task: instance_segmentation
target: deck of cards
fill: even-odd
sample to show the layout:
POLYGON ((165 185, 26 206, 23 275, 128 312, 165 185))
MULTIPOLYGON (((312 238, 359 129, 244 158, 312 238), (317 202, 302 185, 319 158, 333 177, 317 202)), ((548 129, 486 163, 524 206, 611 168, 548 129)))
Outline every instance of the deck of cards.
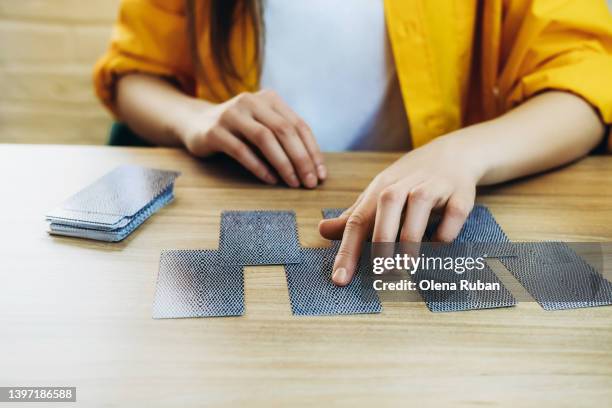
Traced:
POLYGON ((117 242, 123 240, 153 214, 174 199, 173 193, 174 183, 180 173, 172 171, 152 169, 133 165, 125 165, 116 168, 82 190, 67 199, 61 206, 47 214, 46 218, 49 223, 49 234, 69 236, 111 242, 117 242))

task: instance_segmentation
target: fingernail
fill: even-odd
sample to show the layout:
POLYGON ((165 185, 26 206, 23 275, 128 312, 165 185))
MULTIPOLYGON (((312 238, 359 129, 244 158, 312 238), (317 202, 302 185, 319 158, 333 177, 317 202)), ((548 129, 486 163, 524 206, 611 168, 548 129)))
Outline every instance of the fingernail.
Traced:
POLYGON ((312 173, 307 173, 305 177, 305 186, 309 188, 313 188, 317 186, 317 181, 318 183, 317 177, 312 173))
POLYGON ((321 164, 317 166, 317 171, 319 179, 324 180, 327 176, 327 170, 325 166, 321 164))
POLYGON ((291 174, 288 178, 289 178, 289 184, 290 186, 295 188, 299 187, 300 183, 296 175, 295 174, 291 174))
POLYGON ((335 270, 332 276, 332 280, 333 280, 335 284, 339 284, 341 285, 345 284, 345 282, 347 278, 347 273, 346 269, 341 267, 335 270))

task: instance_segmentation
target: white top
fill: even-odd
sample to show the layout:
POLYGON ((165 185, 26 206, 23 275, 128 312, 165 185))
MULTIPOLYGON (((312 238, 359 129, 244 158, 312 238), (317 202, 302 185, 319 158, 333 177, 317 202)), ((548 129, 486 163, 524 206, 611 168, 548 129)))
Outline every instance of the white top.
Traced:
POLYGON ((261 87, 275 90, 310 126, 322 150, 327 151, 360 150, 409 150, 411 145, 408 124, 400 92, 389 42, 387 38, 382 0, 266 0, 264 4, 265 42, 261 87))

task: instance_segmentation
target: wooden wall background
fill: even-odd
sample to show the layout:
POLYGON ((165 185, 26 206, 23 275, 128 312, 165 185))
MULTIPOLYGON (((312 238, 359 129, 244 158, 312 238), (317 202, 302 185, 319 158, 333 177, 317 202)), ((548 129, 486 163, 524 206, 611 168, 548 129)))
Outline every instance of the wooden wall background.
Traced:
POLYGON ((119 0, 0 0, 0 143, 46 143, 99 144, 105 142, 111 118, 94 97, 91 81, 92 68, 95 61, 105 48, 110 34, 111 24, 115 17, 119 0))
POLYGON ((111 25, 115 18, 119 0, 0 0, 0 142, 23 143, 56 143, 99 144, 105 142, 111 118, 94 97, 91 78, 93 64, 106 47, 110 35, 111 25))

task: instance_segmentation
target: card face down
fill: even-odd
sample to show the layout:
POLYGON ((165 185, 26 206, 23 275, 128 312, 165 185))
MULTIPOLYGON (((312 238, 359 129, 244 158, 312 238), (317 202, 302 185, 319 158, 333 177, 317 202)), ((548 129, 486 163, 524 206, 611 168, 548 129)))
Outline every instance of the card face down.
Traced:
MULTIPOLYGON (((411 277, 431 312, 449 312, 496 308, 515 306, 517 302, 515 298, 489 266, 484 263, 484 268, 465 269, 462 273, 458 273, 454 270, 448 270, 437 268, 419 270, 411 277), (442 289, 436 290, 426 286, 427 290, 421 290, 423 284, 433 285, 435 281, 442 289), (449 287, 454 289, 448 291, 449 287)), ((472 248, 468 245, 457 243, 439 245, 425 242, 420 248, 425 257, 444 259, 456 259, 460 257, 472 256, 472 248)))
POLYGON ((57 208, 47 215, 47 220, 59 224, 76 228, 86 228, 110 231, 124 227, 129 223, 132 217, 113 214, 102 214, 90 212, 57 208))
POLYGON ((542 242, 540 243, 516 243, 518 256, 514 258, 504 258, 500 260, 504 265, 525 288, 534 299, 546 310, 572 309, 608 305, 612 305, 612 283, 603 277, 596 269, 577 254, 567 244, 559 242, 542 242))
POLYGON ((126 223, 115 229, 111 228, 98 228, 94 229, 89 227, 71 223, 64 224, 52 223, 49 225, 50 233, 60 235, 91 239, 109 242, 118 242, 124 239, 156 212, 172 201, 174 197, 172 191, 168 190, 139 212, 133 217, 124 217, 126 223))
MULTIPOLYGON (((434 281, 449 284, 454 284, 457 288, 461 288, 461 280, 473 285, 477 282, 488 283, 499 285, 499 290, 435 290, 419 291, 431 312, 446 312, 505 307, 516 305, 516 300, 491 269, 487 266, 482 270, 476 270, 460 275, 454 272, 448 273, 436 270, 420 271, 412 277, 419 287, 420 281, 434 281)), ((456 245, 445 245, 435 250, 436 246, 423 245, 422 250, 430 256, 461 256, 482 254, 487 253, 507 256, 514 254, 508 239, 486 207, 477 205, 472 212, 456 241, 456 245), (433 253, 441 250, 446 253, 433 253)), ((324 219, 339 217, 345 209, 323 209, 324 219)), ((428 236, 431 237, 439 219, 430 224, 428 236)), ((332 245, 338 247, 340 241, 333 241, 332 245)), ((365 268, 364 273, 371 272, 365 268)))
POLYGON ((74 220, 88 224, 96 224, 117 226, 124 217, 133 217, 141 210, 171 187, 179 173, 171 171, 152 169, 131 165, 124 165, 113 170, 87 187, 67 199, 60 208, 48 214, 47 218, 55 222, 61 223, 61 220, 74 220))
MULTIPOLYGON (((513 257, 517 255, 514 245, 508 238, 486 206, 476 204, 469 215, 459 234, 453 242, 459 244, 469 244, 474 255, 490 258, 513 257)), ((436 230, 441 220, 440 217, 432 217, 428 225, 424 240, 432 241, 436 230)))
POLYGON ((234 316, 242 315, 244 311, 244 283, 242 266, 220 265, 217 251, 207 250, 171 250, 162 252, 153 309, 153 318, 176 318, 199 317, 234 316))
POLYGON ((221 261, 227 264, 236 265, 276 265, 296 263, 301 262, 301 254, 294 211, 224 211, 221 217, 219 252, 221 261))
POLYGON ((178 175, 178 172, 152 169, 131 165, 124 165, 115 169, 84 189, 72 196, 64 203, 63 207, 69 210, 82 211, 103 214, 111 214, 127 216, 132 216, 167 189, 174 181, 178 175))
POLYGON ((293 314, 298 315, 326 315, 349 314, 379 313, 382 309, 380 301, 368 278, 368 271, 361 266, 350 284, 344 287, 339 287, 333 284, 331 277, 334 259, 338 248, 334 246, 328 248, 302 248, 302 263, 285 265, 285 269, 288 287, 293 314))

